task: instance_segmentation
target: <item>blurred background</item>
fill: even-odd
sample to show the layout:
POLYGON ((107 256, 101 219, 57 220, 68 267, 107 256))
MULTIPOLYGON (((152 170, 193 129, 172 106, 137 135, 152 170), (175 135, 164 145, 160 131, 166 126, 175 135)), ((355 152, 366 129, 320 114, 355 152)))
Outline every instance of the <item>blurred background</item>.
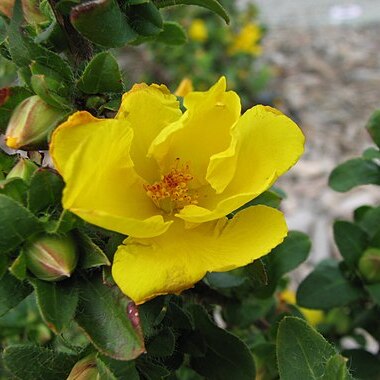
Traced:
POLYGON ((151 45, 125 49, 120 60, 131 84, 137 81, 163 81, 174 91, 185 77, 190 79, 195 89, 203 90, 213 84, 220 75, 227 75, 229 88, 237 91, 241 97, 244 110, 258 103, 270 104, 280 109, 295 120, 305 133, 307 140, 305 155, 295 167, 276 184, 287 193, 283 206, 290 228, 300 230, 309 234, 313 242, 313 250, 308 263, 295 276, 296 281, 310 270, 314 264, 322 259, 336 254, 332 238, 332 220, 339 218, 350 218, 353 210, 362 204, 374 204, 380 200, 380 195, 374 186, 359 187, 341 195, 328 188, 328 175, 334 167, 348 158, 360 155, 364 148, 371 145, 364 126, 371 114, 380 105, 380 3, 375 0, 348 1, 340 0, 287 0, 241 0, 237 1, 221 1, 230 13, 232 22, 229 26, 209 12, 193 7, 191 12, 180 7, 174 9, 170 18, 178 20, 188 32, 189 43, 183 47, 151 45))

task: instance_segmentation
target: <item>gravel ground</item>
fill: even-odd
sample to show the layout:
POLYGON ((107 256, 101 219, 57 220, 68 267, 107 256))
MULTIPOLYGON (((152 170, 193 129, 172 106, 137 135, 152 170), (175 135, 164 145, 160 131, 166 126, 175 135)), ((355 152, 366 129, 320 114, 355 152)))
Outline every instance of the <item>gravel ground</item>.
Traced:
POLYGON ((380 200, 379 188, 374 186, 363 186, 341 195, 327 188, 328 174, 336 165, 346 159, 359 155, 371 142, 364 129, 364 125, 373 111, 380 106, 380 4, 375 1, 361 1, 362 11, 360 16, 334 25, 326 15, 331 6, 349 3, 344 1, 327 1, 295 0, 282 2, 274 0, 259 0, 263 16, 269 27, 269 32, 264 41, 264 50, 263 61, 271 65, 277 76, 270 87, 281 101, 278 107, 294 117, 303 130, 307 138, 306 153, 298 164, 277 183, 288 193, 288 198, 284 203, 284 208, 290 228, 305 231, 311 236, 313 243, 313 251, 308 264, 296 276, 304 276, 313 264, 324 258, 337 255, 336 249, 332 241, 332 222, 338 218, 351 218, 353 209, 364 204, 377 204, 380 200), (290 17, 292 9, 297 10, 294 19, 290 17), (271 9, 276 9, 275 15, 271 9))

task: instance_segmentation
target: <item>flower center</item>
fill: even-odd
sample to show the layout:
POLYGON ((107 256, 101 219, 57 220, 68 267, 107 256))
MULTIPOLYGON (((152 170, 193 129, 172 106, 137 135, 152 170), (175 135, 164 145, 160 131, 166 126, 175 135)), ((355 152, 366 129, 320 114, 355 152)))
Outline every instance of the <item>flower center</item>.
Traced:
POLYGON ((152 200, 156 206, 168 213, 179 210, 188 205, 197 204, 197 194, 190 194, 189 183, 194 179, 189 170, 189 165, 185 165, 179 166, 179 157, 176 160, 176 165, 172 168, 168 174, 162 175, 160 180, 151 185, 144 185, 145 192, 152 200))

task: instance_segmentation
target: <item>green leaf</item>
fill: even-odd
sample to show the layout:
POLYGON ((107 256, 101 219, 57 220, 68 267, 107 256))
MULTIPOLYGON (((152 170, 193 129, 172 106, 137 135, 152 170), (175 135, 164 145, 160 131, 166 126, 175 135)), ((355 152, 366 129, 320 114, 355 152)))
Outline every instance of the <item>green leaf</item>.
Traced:
POLYGON ((5 89, 2 89, 2 91, 6 92, 4 101, 0 103, 0 133, 4 133, 6 129, 11 116, 13 111, 17 106, 19 104, 24 100, 33 94, 24 87, 10 87, 5 89))
POLYGON ((212 288, 215 289, 225 289, 238 287, 243 284, 246 280, 244 277, 240 277, 231 273, 225 272, 215 272, 211 273, 208 273, 205 278, 206 283, 212 288))
POLYGON ((220 3, 216 0, 154 0, 154 2, 158 8, 169 7, 167 6, 184 5, 196 5, 210 10, 217 14, 224 19, 227 24, 228 24, 230 20, 227 12, 220 3))
POLYGON ((166 378, 170 373, 165 367, 156 361, 154 362, 150 360, 146 357, 139 357, 136 362, 138 370, 145 376, 144 379, 151 380, 160 380, 166 378))
POLYGON ((279 208, 281 202, 283 198, 277 193, 273 191, 266 191, 260 195, 252 200, 248 202, 233 212, 232 214, 235 214, 244 209, 251 206, 258 205, 264 205, 275 208, 279 208))
POLYGON ((244 267, 244 270, 248 277, 250 281, 252 286, 255 288, 264 286, 268 284, 268 278, 265 267, 262 261, 263 260, 257 259, 259 260, 256 260, 252 263, 244 267))
POLYGON ((346 365, 346 361, 344 357, 338 354, 336 354, 336 355, 330 358, 327 363, 326 366, 324 374, 320 379, 323 380, 353 380, 353 379, 348 370, 346 365))
POLYGON ((0 183, 0 194, 3 194, 9 197, 22 204, 24 203, 25 199, 25 194, 28 188, 27 184, 20 178, 14 177, 9 179, 1 180, 0 183))
POLYGON ((362 156, 364 159, 371 160, 376 159, 380 159, 380 150, 376 148, 370 147, 371 148, 367 148, 363 153, 362 156))
POLYGON ((20 281, 10 274, 7 271, 0 280, 0 316, 4 315, 8 311, 16 306, 33 291, 32 287, 28 284, 20 281))
POLYGON ((72 281, 68 280, 57 282, 47 282, 36 279, 32 279, 31 281, 36 293, 38 306, 42 317, 49 328, 57 334, 61 333, 69 324, 73 320, 78 302, 78 289, 72 281))
POLYGON ((362 296, 362 293, 359 288, 354 287, 343 275, 340 270, 337 262, 331 261, 324 261, 318 265, 312 273, 307 276, 299 286, 297 293, 297 305, 307 308, 314 309, 328 309, 345 305, 356 300, 362 296))
POLYGON ((137 35, 129 25, 125 16, 121 11, 115 0, 99 0, 97 1, 89 1, 72 8, 70 18, 72 23, 77 30, 92 42, 107 47, 121 47, 135 39, 137 35))
POLYGON ((38 213, 45 210, 50 207, 54 207, 61 204, 61 200, 64 184, 62 179, 56 172, 49 169, 41 168, 34 173, 31 179, 30 188, 28 195, 28 205, 30 210, 34 213, 38 213))
POLYGON ((364 350, 360 349, 350 349, 342 352, 342 355, 348 359, 348 366, 351 372, 355 379, 360 380, 378 380, 380 371, 380 360, 374 355, 364 350))
POLYGON ((102 355, 98 355, 97 360, 97 365, 100 375, 100 379, 105 380, 140 380, 139 374, 136 369, 134 361, 118 361, 102 355))
POLYGON ((77 231, 76 236, 76 240, 80 254, 79 262, 79 266, 85 269, 93 268, 105 265, 110 266, 111 264, 104 252, 94 243, 92 241, 88 235, 77 231))
POLYGON ((334 348, 317 332, 313 329, 302 319, 294 317, 285 317, 280 323, 277 336, 277 353, 278 367, 281 380, 308 379, 306 380, 320 379, 324 374, 327 361, 336 354, 334 348))
POLYGON ((374 112, 371 116, 366 126, 367 129, 372 138, 372 139, 377 146, 380 147, 380 109, 374 112))
POLYGON ((67 99, 59 94, 60 83, 53 79, 49 78, 44 75, 32 75, 31 80, 31 85, 35 93, 46 103, 53 107, 60 109, 70 109, 72 105, 67 99))
POLYGON ((375 162, 361 158, 356 158, 347 161, 335 168, 330 175, 329 180, 329 186, 336 191, 341 192, 345 192, 359 185, 372 184, 380 185, 380 167, 375 162))
POLYGON ((363 230, 355 224, 345 221, 336 221, 333 226, 334 234, 334 238, 337 245, 341 254, 348 266, 352 268, 356 268, 358 262, 362 254, 366 249, 368 244, 368 240, 367 236, 363 230))
POLYGON ((366 285, 365 287, 366 289, 369 293, 372 299, 376 304, 380 306, 380 284, 377 283, 377 284, 366 285))
POLYGON ((259 297, 267 297, 273 294, 279 281, 283 275, 298 267, 303 262, 307 259, 311 246, 310 238, 304 233, 297 231, 290 231, 284 242, 272 250, 269 254, 262 258, 262 261, 265 267, 268 280, 268 285, 254 291, 259 297))
POLYGON ((202 335, 206 344, 207 349, 204 357, 191 357, 191 367, 201 375, 210 380, 230 379, 251 380, 255 378, 255 367, 252 355, 247 346, 237 337, 213 324, 205 310, 200 305, 192 305, 189 309, 194 319, 195 327, 202 335))
POLYGON ((22 250, 19 255, 15 260, 12 265, 9 269, 13 276, 15 276, 18 280, 22 281, 26 279, 27 275, 27 268, 26 259, 24 254, 22 250))
POLYGON ((4 195, 0 194, 0 252, 5 253, 10 251, 16 248, 28 238, 42 231, 43 227, 42 223, 28 210, 14 200, 4 195))
POLYGON ((157 41, 164 43, 168 45, 182 45, 186 43, 187 42, 187 38, 186 33, 183 27, 179 24, 175 22, 164 22, 163 26, 163 30, 159 33, 157 37, 157 41))
POLYGON ((129 23, 134 30, 140 35, 145 36, 154 36, 160 33, 163 29, 163 21, 160 12, 155 5, 151 2, 140 4, 129 7, 128 16, 129 23))
POLYGON ((87 278, 83 277, 79 286, 81 291, 76 317, 77 322, 97 349, 103 354, 111 357, 117 360, 131 360, 139 356, 144 350, 144 344, 143 339, 138 328, 134 328, 127 315, 127 310, 126 306, 127 300, 116 288, 110 288, 102 284, 100 277, 87 278))
POLYGON ((359 226, 368 234, 370 238, 372 238, 377 234, 380 229, 380 207, 376 207, 370 209, 364 214, 359 223, 359 226))
POLYGON ((164 329, 160 331, 157 335, 152 338, 147 345, 147 352, 150 356, 159 357, 166 357, 170 356, 174 353, 175 347, 175 337, 172 331, 168 328, 164 328, 164 329))
POLYGON ((117 93, 123 91, 123 86, 122 79, 118 64, 113 55, 109 52, 101 52, 92 59, 87 66, 77 85, 80 90, 87 94, 94 94, 108 92, 113 92, 117 93))
POLYGON ((79 358, 75 355, 70 355, 60 352, 55 352, 46 348, 27 344, 29 345, 15 345, 7 347, 4 351, 3 358, 5 365, 12 374, 19 379, 26 380, 49 380, 66 379, 75 363, 79 358))

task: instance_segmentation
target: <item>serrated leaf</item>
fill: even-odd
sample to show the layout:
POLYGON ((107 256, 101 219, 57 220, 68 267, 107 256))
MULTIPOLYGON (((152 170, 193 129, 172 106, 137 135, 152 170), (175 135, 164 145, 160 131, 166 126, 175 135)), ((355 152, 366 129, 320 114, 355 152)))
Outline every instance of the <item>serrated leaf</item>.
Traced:
POLYGON ((357 300, 363 295, 360 289, 355 287, 344 277, 339 268, 337 262, 331 261, 326 261, 321 263, 315 268, 313 272, 308 275, 298 287, 297 296, 297 305, 307 308, 314 309, 329 309, 335 307, 343 306, 349 303, 357 300))
POLYGON ((139 330, 134 328, 127 315, 127 300, 116 287, 112 289, 102 284, 100 277, 96 276, 89 278, 83 277, 79 285, 81 290, 77 313, 75 318, 78 324, 84 331, 96 348, 103 354, 111 357, 117 360, 131 360, 137 357, 144 352, 144 342, 139 330))
POLYGON ((205 342, 207 349, 204 356, 196 357, 191 357, 191 367, 204 377, 210 380, 230 379, 251 380, 255 378, 255 367, 252 355, 247 346, 237 337, 213 324, 208 315, 202 307, 198 305, 192 305, 189 309, 193 317, 196 330, 200 331, 205 342))
POLYGON ((10 372, 19 379, 26 380, 49 380, 66 379, 75 363, 79 358, 75 355, 70 355, 60 352, 55 352, 46 348, 29 344, 27 345, 15 345, 7 347, 4 351, 3 356, 4 363, 10 372))
POLYGON ((353 380, 353 379, 348 370, 346 365, 346 361, 344 357, 338 354, 334 355, 336 356, 331 357, 328 361, 326 365, 324 375, 319 379, 324 380, 353 380))
POLYGON ((169 7, 167 6, 184 5, 196 5, 210 10, 217 14, 224 19, 227 24, 228 24, 230 20, 227 12, 220 3, 216 0, 155 0, 154 2, 158 8, 169 7))
POLYGON ((357 186, 368 184, 373 184, 380 185, 380 167, 373 161, 361 158, 356 158, 347 161, 335 168, 330 175, 329 180, 329 186, 336 191, 341 192, 345 192, 357 186))
POLYGON ((80 90, 87 94, 94 94, 108 92, 113 92, 117 93, 123 91, 123 86, 122 79, 118 64, 116 60, 112 54, 108 52, 101 52, 92 59, 87 66, 77 85, 80 90))
POLYGON ((50 282, 33 279, 31 281, 36 293, 38 306, 42 317, 49 328, 57 334, 61 333, 69 324, 73 320, 78 302, 78 289, 73 281, 68 280, 57 282, 50 282))
POLYGON ((166 378, 170 373, 165 367, 158 362, 156 361, 154 362, 145 357, 141 357, 137 359, 136 364, 139 371, 140 372, 144 375, 147 380, 160 380, 166 378))
POLYGON ((362 254, 366 249, 368 244, 368 240, 367 236, 363 230, 359 227, 351 222, 343 221, 336 221, 333 226, 334 236, 335 241, 338 247, 341 254, 348 266, 352 268, 356 268, 358 262, 362 254))
POLYGON ((10 274, 7 271, 0 280, 0 316, 4 315, 8 311, 16 306, 33 291, 32 287, 28 284, 20 281, 10 274))
POLYGON ((268 284, 268 278, 265 267, 262 261, 262 260, 259 259, 257 260, 243 268, 245 269, 244 270, 251 283, 252 287, 260 287, 264 286, 268 284))
POLYGON ((160 42, 162 42, 168 45, 182 45, 186 43, 187 42, 187 38, 185 30, 181 25, 175 22, 164 22, 163 26, 163 30, 159 33, 156 40, 160 42))
POLYGON ((36 214, 41 211, 45 210, 49 207, 54 207, 61 204, 61 200, 64 184, 62 178, 55 172, 49 169, 41 168, 34 173, 31 179, 29 192, 28 195, 28 205, 30 210, 36 214))
POLYGON ((326 362, 332 357, 336 355, 335 349, 317 332, 308 325, 304 320, 294 317, 285 317, 280 323, 277 336, 277 356, 279 373, 282 380, 306 379, 311 380, 316 380, 321 378, 325 371, 326 362))
POLYGON ((4 195, 0 194, 0 252, 5 253, 10 251, 16 248, 25 241, 25 240, 33 235, 43 231, 43 225, 31 212, 14 200, 4 195))
POLYGON ((79 267, 86 269, 93 268, 105 265, 110 266, 111 264, 104 252, 94 243, 92 241, 86 234, 79 232, 75 234, 78 247, 80 254, 79 263, 79 267))
POLYGON ((129 25, 125 16, 121 11, 118 4, 115 0, 98 0, 96 1, 89 1, 72 8, 70 16, 71 22, 78 31, 91 41, 97 44, 107 47, 120 47, 135 39, 137 35, 129 25))

